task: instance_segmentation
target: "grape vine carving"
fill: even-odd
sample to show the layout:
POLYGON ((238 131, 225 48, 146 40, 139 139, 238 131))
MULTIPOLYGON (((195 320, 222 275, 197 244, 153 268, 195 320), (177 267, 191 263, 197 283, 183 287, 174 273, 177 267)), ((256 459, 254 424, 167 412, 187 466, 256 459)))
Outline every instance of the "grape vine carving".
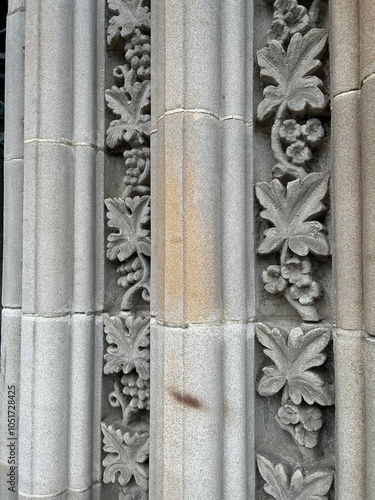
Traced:
POLYGON ((325 14, 326 4, 323 0, 312 0, 308 8, 295 0, 274 0, 272 24, 268 34, 267 46, 259 50, 257 56, 264 96, 257 109, 257 121, 270 131, 271 148, 275 162, 272 167, 272 181, 256 183, 255 192, 261 208, 260 215, 263 221, 262 236, 258 249, 258 255, 276 255, 278 260, 262 271, 262 279, 265 290, 270 294, 283 296, 306 324, 288 329, 260 324, 255 325, 257 338, 271 363, 263 367, 257 390, 263 398, 281 394, 281 403, 275 418, 281 428, 292 437, 294 445, 301 457, 309 457, 305 465, 296 467, 283 457, 275 465, 273 456, 269 458, 259 454, 257 460, 258 470, 264 482, 263 488, 266 493, 277 500, 328 499, 333 479, 333 470, 317 468, 311 454, 318 444, 324 420, 324 407, 334 405, 333 386, 327 382, 324 366, 331 337, 330 326, 321 324, 321 317, 317 305, 324 293, 323 288, 315 276, 316 257, 326 257, 331 253, 324 218, 327 209, 328 177, 327 168, 318 162, 321 147, 326 139, 325 119, 327 115, 328 99, 323 68, 327 47, 327 31, 319 26, 325 14))
POLYGON ((107 258, 116 264, 119 275, 118 284, 123 291, 120 311, 112 315, 104 314, 104 328, 107 344, 105 357, 104 373, 113 378, 113 391, 107 396, 114 413, 102 425, 105 457, 103 479, 105 483, 118 483, 118 500, 148 500, 148 488, 150 363, 150 315, 149 311, 150 287, 150 103, 151 96, 150 75, 151 54, 150 37, 151 14, 149 7, 143 4, 143 0, 108 0, 108 6, 113 15, 109 22, 107 39, 110 49, 123 59, 123 63, 113 69, 114 85, 106 91, 106 101, 112 120, 107 131, 107 145, 111 154, 123 156, 124 184, 120 197, 106 199, 108 225, 112 230, 108 237, 107 258))

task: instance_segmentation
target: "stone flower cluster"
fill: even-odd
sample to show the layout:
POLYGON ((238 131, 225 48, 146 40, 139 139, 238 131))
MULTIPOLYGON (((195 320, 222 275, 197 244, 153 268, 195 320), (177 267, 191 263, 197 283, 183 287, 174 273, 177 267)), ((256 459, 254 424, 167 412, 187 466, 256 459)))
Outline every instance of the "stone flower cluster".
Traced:
POLYGON ((276 0, 274 4, 274 12, 273 21, 270 29, 268 35, 269 42, 273 40, 277 40, 281 43, 287 43, 294 34, 298 33, 305 34, 311 27, 311 20, 307 9, 303 6, 298 4, 298 0, 276 0))
POLYGON ((277 419, 281 427, 288 431, 293 437, 298 445, 308 448, 313 448, 318 444, 319 431, 323 425, 322 414, 321 410, 316 406, 297 406, 290 402, 280 407, 277 419))
POLYGON ((290 119, 284 120, 279 130, 279 136, 281 140, 285 145, 287 158, 295 165, 305 167, 312 158, 314 156, 312 151, 320 146, 324 137, 324 129, 319 119, 315 118, 311 118, 303 124, 299 124, 295 119, 290 119))
POLYGON ((312 305, 316 299, 320 297, 322 293, 321 285, 312 279, 311 272, 312 266, 310 260, 307 258, 302 259, 296 256, 287 260, 284 265, 270 265, 262 274, 263 282, 266 290, 271 294, 283 293, 289 286, 290 295, 294 300, 298 300, 301 305, 312 305))

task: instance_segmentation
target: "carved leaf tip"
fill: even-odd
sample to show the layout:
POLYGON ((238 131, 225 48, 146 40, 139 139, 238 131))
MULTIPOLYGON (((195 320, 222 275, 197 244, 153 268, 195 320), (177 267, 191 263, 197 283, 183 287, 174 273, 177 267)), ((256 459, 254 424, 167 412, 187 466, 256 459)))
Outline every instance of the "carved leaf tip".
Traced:
POLYGON ((274 465, 271 461, 261 455, 257 455, 257 464, 260 473, 265 482, 263 490, 277 500, 305 500, 309 499, 320 500, 328 500, 327 494, 331 487, 333 479, 333 471, 329 469, 321 469, 305 472, 300 468, 296 468, 289 480, 286 468, 281 464, 274 465))

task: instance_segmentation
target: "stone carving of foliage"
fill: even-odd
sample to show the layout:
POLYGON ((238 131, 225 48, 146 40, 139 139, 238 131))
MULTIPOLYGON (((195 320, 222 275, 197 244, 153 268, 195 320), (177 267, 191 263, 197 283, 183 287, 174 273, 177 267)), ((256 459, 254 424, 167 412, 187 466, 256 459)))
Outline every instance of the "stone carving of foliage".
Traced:
POLYGON ((135 432, 131 434, 126 432, 123 434, 121 430, 102 424, 102 429, 104 436, 104 451, 108 452, 103 462, 105 467, 104 474, 104 482, 113 482, 117 479, 121 486, 126 486, 133 477, 135 482, 141 490, 148 491, 148 466, 144 463, 148 460, 149 450, 149 438, 147 432, 135 432))
POLYGON ((257 324, 256 332, 259 342, 265 347, 264 354, 270 358, 274 364, 263 368, 263 375, 258 387, 259 394, 263 396, 271 396, 282 390, 282 401, 284 405, 289 399, 296 405, 300 405, 303 400, 310 405, 317 403, 321 405, 333 405, 333 394, 331 386, 325 382, 321 374, 317 373, 313 369, 323 364, 327 356, 323 352, 331 339, 329 328, 322 326, 314 328, 304 333, 300 327, 293 328, 289 333, 280 328, 270 328, 263 324, 257 324))
POLYGON ((146 140, 150 135, 150 116, 148 113, 150 106, 150 81, 143 81, 142 83, 138 82, 132 86, 120 87, 113 86, 111 89, 106 91, 106 96, 107 104, 114 114, 120 116, 120 119, 112 121, 107 132, 107 145, 111 148, 116 148, 120 146, 125 142, 130 144, 141 145, 145 144, 146 140))
POLYGON ((108 248, 107 255, 110 260, 117 260, 122 263, 118 269, 121 275, 118 281, 121 286, 126 289, 121 306, 123 310, 130 310, 137 301, 140 294, 144 301, 149 302, 149 290, 150 268, 149 258, 151 253, 150 246, 150 230, 144 228, 149 226, 150 218, 150 201, 149 196, 138 197, 131 198, 106 200, 106 204, 108 209, 108 227, 115 228, 119 231, 108 236, 108 248))
POLYGON ((325 228, 321 223, 314 219, 326 209, 325 205, 321 201, 325 196, 327 191, 328 179, 320 174, 312 173, 301 179, 297 179, 288 183, 286 187, 277 179, 272 180, 270 184, 263 182, 257 184, 256 189, 257 198, 264 209, 260 214, 262 218, 270 222, 274 227, 265 230, 264 234, 265 238, 257 250, 261 254, 269 254, 281 249, 280 266, 271 266, 262 274, 266 289, 270 294, 283 293, 289 302, 307 322, 320 320, 312 304, 320 295, 320 285, 314 282, 310 273, 311 265, 310 260, 300 258, 305 257, 311 252, 316 255, 328 255, 329 247, 327 239, 323 232, 325 228))
POLYGON ((131 370, 135 369, 140 377, 147 380, 150 374, 149 363, 150 356, 148 347, 150 343, 149 334, 150 336, 149 317, 133 316, 120 313, 118 316, 111 317, 107 315, 104 316, 106 338, 109 345, 107 352, 104 357, 106 361, 104 368, 104 374, 117 373, 122 370, 124 374, 128 374, 131 370))
POLYGON ((275 499, 280 500, 328 500, 327 494, 330 490, 333 479, 333 472, 328 469, 323 469, 306 472, 300 468, 296 468, 289 481, 287 472, 282 464, 273 465, 269 460, 258 454, 257 461, 258 468, 265 482, 264 490, 275 499))
POLYGON ((112 230, 108 237, 107 258, 116 263, 119 275, 118 284, 124 291, 120 311, 113 315, 104 315, 104 319, 107 348, 105 355, 104 373, 113 377, 113 389, 108 398, 114 412, 102 426, 105 456, 103 482, 117 482, 119 486, 119 500, 148 500, 149 415, 150 375, 150 319, 149 315, 150 267, 150 103, 151 96, 150 71, 151 58, 150 33, 151 16, 150 9, 141 0, 108 0, 108 8, 114 13, 109 22, 107 44, 123 58, 123 63, 113 69, 114 84, 106 93, 107 106, 113 117, 107 132, 107 145, 113 154, 123 154, 124 186, 121 196, 110 198, 105 201, 107 207, 108 225, 112 230))
MULTIPOLYGON (((329 256, 329 245, 323 218, 329 179, 325 168, 320 167, 321 172, 312 172, 326 135, 323 116, 327 113, 328 96, 323 81, 323 64, 327 43, 327 32, 318 26, 327 9, 324 0, 314 0, 301 6, 297 0, 274 0, 272 25, 268 33, 268 45, 257 52, 263 91, 263 99, 257 109, 257 120, 270 130, 272 151, 275 161, 270 182, 261 182, 256 184, 256 195, 262 209, 259 216, 270 226, 265 229, 258 250, 259 255, 277 254, 278 262, 267 267, 261 274, 265 290, 272 295, 283 295, 304 321, 318 323, 321 319, 315 304, 323 295, 322 285, 314 278, 315 256, 329 256)), ((275 465, 266 457, 258 455, 258 469, 264 481, 264 491, 277 500, 327 499, 334 473, 329 469, 314 469, 313 451, 319 441, 319 434, 324 422, 323 408, 334 404, 333 388, 326 380, 324 366, 327 356, 325 351, 331 339, 330 328, 324 325, 293 327, 288 330, 257 324, 255 333, 267 356, 273 363, 263 367, 263 373, 258 386, 258 393, 266 398, 281 393, 281 404, 275 418, 281 428, 291 435, 301 457, 308 457, 307 467, 293 467, 285 456, 275 465)))
POLYGON ((151 19, 151 14, 148 8, 142 5, 143 1, 141 0, 108 0, 108 6, 110 10, 118 14, 111 17, 109 24, 108 31, 108 44, 111 44, 113 38, 119 35, 125 39, 132 35, 134 32, 135 28, 140 28, 146 31, 150 31, 151 19))

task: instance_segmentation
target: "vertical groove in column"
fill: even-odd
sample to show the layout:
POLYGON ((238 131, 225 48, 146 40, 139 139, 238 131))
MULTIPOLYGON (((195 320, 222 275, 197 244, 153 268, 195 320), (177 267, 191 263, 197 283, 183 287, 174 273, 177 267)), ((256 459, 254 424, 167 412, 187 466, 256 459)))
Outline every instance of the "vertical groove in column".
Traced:
POLYGON ((73 5, 73 140, 75 144, 73 152, 74 164, 74 275, 72 309, 73 313, 72 324, 70 357, 71 361, 69 433, 69 488, 75 491, 89 489, 95 479, 94 472, 101 460, 101 454, 94 438, 99 433, 101 414, 95 409, 100 408, 101 390, 97 380, 97 374, 101 366, 93 363, 100 358, 97 342, 97 329, 95 311, 100 304, 101 280, 96 278, 101 275, 104 262, 103 250, 97 244, 104 225, 103 217, 98 217, 98 209, 103 199, 103 192, 98 187, 98 180, 103 172, 103 156, 98 150, 103 141, 99 135, 104 127, 98 125, 105 120, 103 105, 97 106, 104 93, 103 83, 98 73, 98 58, 104 47, 98 46, 98 39, 102 39, 103 27, 98 22, 98 15, 104 17, 104 2, 98 1, 95 9, 91 0, 84 0, 73 5), (97 219, 103 224, 98 227, 97 219))
MULTIPOLYGON (((0 497, 6 499, 8 474, 10 472, 8 439, 18 435, 18 420, 20 392, 20 349, 22 290, 22 220, 23 162, 24 74, 23 48, 25 41, 25 0, 9 1, 8 3, 8 10, 6 38, 5 122, 4 167, 3 251, 2 290, 1 347, 0 370, 0 497)), ((17 445, 14 465, 18 466, 19 452, 17 445)))
POLYGON ((332 109, 333 184, 332 189, 333 221, 333 236, 332 241, 335 300, 334 307, 335 323, 337 327, 350 330, 363 329, 363 298, 362 291, 363 283, 362 260, 362 192, 360 138, 360 96, 358 92, 333 98, 332 109))
POLYGON ((224 409, 223 416, 223 499, 246 499, 252 496, 251 488, 253 472, 247 458, 253 456, 255 450, 248 446, 247 436, 253 433, 254 427, 251 409, 248 405, 249 389, 254 385, 252 364, 248 364, 247 353, 247 337, 248 305, 254 302, 254 289, 248 289, 249 268, 251 255, 248 238, 250 226, 253 219, 252 186, 247 184, 247 178, 250 173, 247 151, 252 151, 252 138, 247 128, 248 111, 252 106, 252 88, 248 87, 247 77, 252 78, 252 57, 249 53, 249 45, 252 46, 252 2, 224 0, 221 3, 221 116, 228 117, 222 124, 221 179, 221 232, 222 312, 223 318, 230 323, 223 327, 223 360, 222 364, 224 409), (230 322, 239 320, 243 323, 237 326, 230 322), (249 209, 252 217, 248 218, 249 209))
POLYGON ((336 399, 336 451, 337 468, 336 489, 336 497, 341 500, 363 500, 371 497, 366 497, 366 415, 364 387, 365 373, 364 346, 364 336, 362 332, 348 331, 337 329, 334 340, 336 399))
POLYGON ((365 419, 366 437, 366 500, 372 500, 375 496, 375 479, 374 475, 375 461, 375 399, 374 395, 375 393, 375 339, 371 338, 367 338, 364 342, 365 375, 366 389, 366 421, 365 419))
POLYGON ((361 93, 361 114, 362 160, 363 198, 363 251, 364 273, 363 285, 364 307, 364 322, 366 334, 375 335, 375 247, 373 235, 375 228, 375 147, 373 139, 373 133, 375 122, 375 80, 370 80, 363 85, 361 93))

